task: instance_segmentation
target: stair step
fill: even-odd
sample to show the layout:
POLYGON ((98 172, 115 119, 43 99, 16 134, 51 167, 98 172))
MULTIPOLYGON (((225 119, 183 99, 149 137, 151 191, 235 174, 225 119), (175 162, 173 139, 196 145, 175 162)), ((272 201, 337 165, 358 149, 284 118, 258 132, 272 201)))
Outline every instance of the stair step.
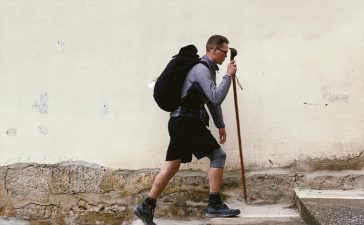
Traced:
MULTIPOLYGON (((263 205, 248 205, 243 202, 236 201, 232 201, 227 204, 232 208, 237 208, 241 210, 241 214, 239 216, 231 218, 217 218, 207 219, 185 220, 169 220, 155 218, 155 222, 159 225, 182 225, 186 224, 197 225, 306 225, 301 218, 298 211, 291 206, 293 205, 285 204, 263 205)), ((139 220, 135 220, 131 225, 142 225, 142 222, 139 220)))
POLYGON ((364 225, 364 191, 359 190, 351 191, 325 190, 295 190, 295 198, 296 204, 304 221, 309 225, 364 225))

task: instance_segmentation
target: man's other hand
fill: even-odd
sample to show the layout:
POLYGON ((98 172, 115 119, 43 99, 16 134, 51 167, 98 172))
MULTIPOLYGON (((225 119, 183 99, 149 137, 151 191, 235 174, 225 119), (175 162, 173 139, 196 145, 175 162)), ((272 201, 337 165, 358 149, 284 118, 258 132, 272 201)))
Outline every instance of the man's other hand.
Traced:
POLYGON ((220 142, 220 144, 224 144, 226 141, 226 136, 227 136, 225 128, 219 128, 220 142))

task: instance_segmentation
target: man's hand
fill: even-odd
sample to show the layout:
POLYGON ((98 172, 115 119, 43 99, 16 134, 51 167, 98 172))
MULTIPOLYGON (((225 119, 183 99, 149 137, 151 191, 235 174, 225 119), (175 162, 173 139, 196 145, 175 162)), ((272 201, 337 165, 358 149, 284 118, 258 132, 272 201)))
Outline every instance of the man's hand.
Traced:
POLYGON ((225 128, 219 128, 220 142, 220 144, 224 144, 226 141, 226 135, 227 137, 226 132, 225 128))
POLYGON ((229 76, 233 76, 235 75, 237 70, 236 62, 237 61, 233 60, 228 64, 227 71, 227 75, 229 76))

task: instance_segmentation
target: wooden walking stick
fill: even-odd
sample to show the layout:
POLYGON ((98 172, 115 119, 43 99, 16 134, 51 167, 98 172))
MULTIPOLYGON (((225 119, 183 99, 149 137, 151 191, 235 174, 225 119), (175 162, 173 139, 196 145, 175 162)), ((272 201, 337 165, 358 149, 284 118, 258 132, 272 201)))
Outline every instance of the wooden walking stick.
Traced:
MULTIPOLYGON (((247 204, 247 195, 246 182, 244 164, 243 157, 242 144, 241 140, 240 127, 239 114, 237 98, 236 83, 236 78, 234 75, 233 79, 233 83, 234 101, 236 118, 237 130, 238 136, 239 150, 240 156, 241 174, 242 178, 243 190, 245 201, 247 204)), ((233 48, 229 48, 231 53, 230 58, 230 60, 234 60, 234 58, 237 54, 237 50, 233 48)))

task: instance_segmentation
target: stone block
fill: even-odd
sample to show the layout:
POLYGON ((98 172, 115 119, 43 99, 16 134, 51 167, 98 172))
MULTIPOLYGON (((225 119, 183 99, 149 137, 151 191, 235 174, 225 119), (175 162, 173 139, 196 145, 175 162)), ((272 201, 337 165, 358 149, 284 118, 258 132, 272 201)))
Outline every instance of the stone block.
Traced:
POLYGON ((248 176, 247 181, 248 202, 252 204, 271 204, 284 203, 291 202, 293 198, 294 194, 293 190, 296 186, 296 182, 299 182, 303 178, 297 174, 283 173, 277 173, 273 174, 267 173, 260 173, 258 174, 252 174, 248 176))
POLYGON ((80 199, 81 198, 77 195, 72 195, 61 194, 57 195, 50 195, 49 202, 52 205, 58 205, 61 209, 62 211, 66 212, 70 210, 73 206, 77 205, 77 203, 80 199))
POLYGON ((356 185, 356 188, 363 188, 364 186, 364 175, 360 175, 362 176, 358 176, 356 183, 357 187, 356 185))
POLYGON ((7 191, 5 187, 5 182, 4 180, 0 180, 0 209, 4 207, 7 203, 8 201, 8 196, 7 191))
POLYGON ((4 167, 0 166, 0 180, 5 180, 7 169, 7 167, 4 167))
POLYGON ((105 193, 100 196, 100 200, 99 201, 109 205, 118 204, 123 204, 130 205, 134 204, 134 200, 133 196, 129 195, 128 196, 124 196, 121 192, 117 191, 111 191, 106 193, 105 193))
POLYGON ((324 158, 320 158, 312 159, 310 158, 298 161, 291 164, 291 167, 299 171, 305 172, 326 171, 337 171, 356 170, 360 170, 364 169, 364 151, 362 151, 357 154, 349 155, 342 157, 338 157, 324 158))
POLYGON ((17 215, 16 216, 16 211, 14 207, 10 204, 7 205, 2 208, 0 208, 0 217, 16 217, 17 215))
POLYGON ((36 220, 41 219, 52 219, 59 217, 60 211, 59 207, 54 205, 44 205, 34 204, 30 204, 23 207, 15 209, 16 210, 16 214, 18 218, 27 219, 32 219, 36 220))
POLYGON ((63 194, 86 193, 100 193, 101 191, 100 186, 104 172, 104 169, 101 167, 94 167, 82 165, 60 165, 54 168, 52 172, 51 189, 52 194, 63 194))
POLYGON ((154 170, 139 170, 131 172, 130 172, 128 176, 126 178, 126 182, 124 186, 124 190, 129 194, 136 194, 144 190, 146 190, 150 189, 156 176, 157 176, 158 172, 154 170))
POLYGON ((6 167, 0 167, 0 210, 7 204, 8 200, 8 196, 7 191, 5 185, 6 169, 6 167))
POLYGON ((172 179, 169 185, 168 185, 166 189, 166 193, 170 193, 184 191, 189 191, 193 190, 195 192, 204 192, 208 191, 209 186, 207 173, 201 171, 197 172, 185 171, 181 171, 172 179))
POLYGON ((5 186, 6 169, 6 167, 0 167, 0 210, 5 206, 8 201, 8 193, 5 186))
POLYGON ((83 214, 86 212, 91 212, 110 213, 123 213, 127 212, 128 208, 127 204, 107 204, 102 202, 96 203, 91 203, 83 199, 80 199, 78 202, 76 207, 73 207, 73 212, 78 212, 79 214, 83 214))
POLYGON ((309 184, 309 188, 315 189, 318 190, 348 190, 356 188, 362 188, 362 184, 364 179, 364 175, 358 175, 348 174, 341 176, 325 175, 314 177, 308 182, 309 184))
POLYGON ((107 169, 104 174, 100 187, 104 192, 117 190, 122 191, 124 190, 124 186, 126 185, 128 176, 129 176, 130 171, 128 172, 129 171, 118 170, 114 171, 110 169, 107 169))
POLYGON ((49 168, 47 168, 36 166, 30 166, 26 167, 21 167, 9 168, 7 172, 6 181, 6 186, 8 193, 9 198, 13 201, 26 201, 43 202, 47 202, 49 197, 49 188, 48 184, 50 179, 51 171, 49 168))
MULTIPOLYGON (((72 215, 76 224, 120 224, 122 221, 131 219, 133 215, 132 211, 129 207, 134 205, 126 204, 110 204, 103 202, 93 203, 88 201, 84 199, 80 199, 77 203, 77 205, 73 206, 69 211, 72 215)), ((69 220, 70 218, 64 219, 69 220)))

